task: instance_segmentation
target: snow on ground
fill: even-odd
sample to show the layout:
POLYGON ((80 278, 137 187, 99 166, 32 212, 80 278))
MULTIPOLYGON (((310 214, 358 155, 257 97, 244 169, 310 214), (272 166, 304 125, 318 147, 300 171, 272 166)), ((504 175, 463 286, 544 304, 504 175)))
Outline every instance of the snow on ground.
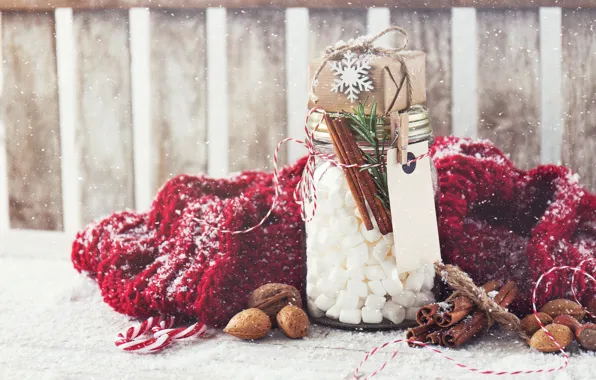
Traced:
MULTIPOLYGON (((0 261, 0 379, 30 379, 57 380, 78 379, 320 379, 350 379, 354 369, 368 351, 380 344, 404 336, 402 331, 369 333, 341 331, 315 326, 306 340, 289 340, 278 332, 259 342, 244 342, 214 330, 208 339, 197 339, 171 348, 160 354, 138 355, 120 352, 113 344, 115 335, 130 324, 129 319, 114 312, 104 304, 94 283, 75 272, 69 261, 3 256, 0 261)), ((532 351, 523 343, 507 335, 498 333, 460 350, 447 350, 448 355, 476 368, 501 370, 532 369, 556 367, 562 363, 561 355, 551 354, 547 355, 532 351)), ((494 377, 478 375, 459 368, 428 350, 407 348, 400 344, 395 346, 400 351, 397 356, 376 379, 473 379, 494 377)), ((596 354, 581 352, 573 348, 568 369, 553 374, 514 376, 520 379, 596 379, 596 354)), ((372 357, 371 363, 363 369, 369 374, 395 351, 388 349, 372 357)))

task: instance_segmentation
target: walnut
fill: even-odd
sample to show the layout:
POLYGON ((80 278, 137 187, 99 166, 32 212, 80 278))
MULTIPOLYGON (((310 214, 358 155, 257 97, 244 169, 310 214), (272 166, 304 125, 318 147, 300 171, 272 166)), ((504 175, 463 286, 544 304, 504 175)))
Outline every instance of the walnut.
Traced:
POLYGON ((294 305, 302 308, 302 300, 299 291, 294 287, 289 285, 277 283, 270 283, 257 288, 250 296, 248 300, 248 308, 258 308, 267 314, 271 320, 272 324, 276 324, 276 315, 281 309, 288 305, 294 305))

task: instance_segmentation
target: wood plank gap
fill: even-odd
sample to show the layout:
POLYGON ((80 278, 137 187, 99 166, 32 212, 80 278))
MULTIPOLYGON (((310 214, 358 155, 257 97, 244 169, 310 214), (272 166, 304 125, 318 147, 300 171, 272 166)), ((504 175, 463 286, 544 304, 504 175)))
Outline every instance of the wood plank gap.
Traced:
POLYGON ((227 34, 227 10, 223 8, 208 8, 206 24, 207 42, 207 91, 208 95, 207 100, 207 156, 208 172, 210 176, 225 176, 229 173, 228 154, 229 147, 228 136, 228 89, 227 34))
POLYGON ((62 191, 64 222, 64 231, 73 236, 81 227, 81 198, 79 186, 78 159, 76 151, 76 125, 77 103, 75 97, 76 92, 74 75, 75 71, 74 44, 72 8, 60 8, 55 10, 56 28, 56 41, 59 96, 60 132, 61 144, 61 155, 62 191))
POLYGON ((476 137, 477 133, 478 107, 478 97, 477 93, 478 79, 477 34, 476 12, 475 8, 459 8, 452 11, 451 33, 452 37, 452 131, 454 135, 462 137, 476 137))
POLYGON ((541 84, 541 111, 540 116, 541 124, 540 131, 541 137, 540 160, 541 164, 561 164, 561 146, 563 138, 564 124, 563 118, 562 77, 562 38, 561 29, 562 13, 561 8, 540 8, 540 44, 541 84))
POLYGON ((151 130, 152 125, 150 116, 151 108, 151 101, 150 97, 151 91, 150 60, 150 47, 149 8, 132 8, 129 13, 130 31, 130 46, 131 62, 130 66, 131 84, 132 119, 133 136, 135 199, 135 207, 139 210, 145 210, 150 207, 156 185, 151 182, 156 168, 153 164, 151 149, 153 142, 151 130))
MULTIPOLYGON (((286 10, 286 82, 287 90, 286 94, 287 108, 287 136, 303 140, 305 136, 304 126, 307 109, 308 85, 309 81, 308 74, 308 44, 309 10, 306 8, 294 8, 286 10)), ((287 147, 288 157, 288 162, 293 162, 307 153, 305 149, 297 143, 293 142, 289 142, 287 147)))

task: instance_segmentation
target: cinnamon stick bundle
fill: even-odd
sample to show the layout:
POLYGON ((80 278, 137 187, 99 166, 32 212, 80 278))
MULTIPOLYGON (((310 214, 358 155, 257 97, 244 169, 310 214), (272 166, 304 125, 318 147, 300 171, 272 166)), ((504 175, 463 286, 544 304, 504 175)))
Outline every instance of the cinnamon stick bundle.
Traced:
MULTIPOLYGON (((366 229, 371 230, 374 228, 367 209, 364 196, 358 182, 356 172, 357 168, 350 168, 342 167, 348 183, 349 188, 352 194, 366 229)), ((339 162, 344 165, 348 165, 350 164, 342 142, 339 137, 337 130, 333 121, 326 113, 324 116, 324 120, 330 133, 336 155, 339 162)))
MULTIPOLYGON (((369 170, 362 170, 358 167, 346 168, 350 174, 347 174, 348 182, 355 200, 358 196, 357 205, 364 221, 364 214, 368 217, 368 213, 364 204, 365 199, 379 227, 380 232, 384 235, 392 231, 392 226, 391 217, 376 195, 376 189, 369 170), (365 210, 360 210, 362 206, 365 210)), ((324 119, 331 136, 338 158, 345 162, 339 162, 349 165, 355 165, 362 166, 366 163, 358 146, 348 126, 346 118, 340 118, 333 120, 326 114, 324 119)), ((372 225, 365 224, 367 230, 373 229, 372 225)))
MULTIPOLYGON (((470 298, 463 296, 458 296, 449 302, 451 306, 450 310, 443 313, 437 313, 434 318, 435 323, 439 326, 445 328, 455 325, 469 315, 475 307, 474 303, 470 298)), ((499 282, 493 281, 482 286, 486 293, 492 292, 499 287, 499 282)))
POLYGON ((421 307, 418 311, 416 315, 416 320, 419 325, 424 325, 434 323, 436 323, 436 317, 442 307, 438 303, 434 303, 426 306, 421 307))
POLYGON ((411 341, 426 342, 427 336, 432 333, 436 331, 437 327, 434 323, 430 324, 422 325, 411 328, 406 331, 406 335, 407 343, 409 347, 416 347, 419 346, 411 341))
MULTIPOLYGON (((488 318, 485 312, 481 310, 478 310, 471 314, 469 318, 445 331, 442 336, 442 344, 447 347, 453 348, 457 348, 486 329, 490 327, 488 318)), ((504 308, 508 307, 517 295, 518 290, 517 286, 514 282, 510 281, 501 288, 493 301, 504 308)))

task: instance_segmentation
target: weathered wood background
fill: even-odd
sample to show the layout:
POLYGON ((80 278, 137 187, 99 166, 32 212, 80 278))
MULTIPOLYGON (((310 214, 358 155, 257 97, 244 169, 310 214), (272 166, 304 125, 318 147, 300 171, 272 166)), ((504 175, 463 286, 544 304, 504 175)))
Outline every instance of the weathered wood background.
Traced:
MULTIPOLYGON (((468 123, 475 126, 472 135, 493 140, 523 169, 547 162, 564 163, 579 173, 584 184, 596 191, 596 10, 589 1, 562 2, 564 9, 559 8, 561 41, 558 51, 541 38, 544 17, 539 6, 562 6, 546 0, 537 2, 515 1, 501 2, 503 9, 490 9, 496 2, 482 1, 477 10, 450 8, 469 4, 464 1, 433 2, 432 8, 426 8, 427 1, 397 1, 395 7, 373 10, 381 19, 371 18, 370 6, 379 4, 374 0, 365 0, 332 9, 309 9, 301 33, 287 30, 291 15, 284 6, 306 6, 305 2, 287 0, 272 8, 270 2, 248 2, 242 9, 239 1, 220 1, 227 8, 225 25, 210 26, 211 9, 202 8, 199 1, 161 1, 168 9, 152 8, 144 14, 150 41, 146 62, 146 93, 135 93, 134 77, 144 72, 130 63, 134 48, 128 7, 157 4, 140 1, 75 2, 71 1, 0 1, 2 24, 2 122, 0 132, 0 182, 0 208, 0 222, 14 229, 63 230, 67 224, 70 230, 121 208, 146 207, 135 194, 154 193, 164 181, 179 173, 203 173, 219 159, 230 172, 248 169, 271 169, 272 152, 280 139, 295 132, 288 130, 291 97, 306 96, 307 82, 298 92, 288 90, 289 77, 304 73, 305 67, 288 67, 288 59, 313 59, 331 42, 365 34, 395 23, 410 31, 410 47, 427 51, 428 101, 436 134, 460 134, 461 128, 454 122, 463 115, 478 115, 468 123), (72 64, 66 66, 57 56, 56 19, 53 8, 73 6, 72 17, 59 27, 72 33, 72 51, 58 55, 72 64), (462 86, 470 85, 453 81, 462 49, 474 66, 475 99, 458 98, 462 86), (555 93, 561 106, 561 122, 545 119, 545 92, 555 93), (212 39, 225 44, 221 57, 207 57, 212 39), (72 83, 74 102, 60 109, 67 88, 59 88, 62 83, 72 83), (457 11, 471 15, 471 25, 452 25, 452 19, 457 11), (559 60, 560 72, 544 73, 543 59, 559 60), (475 45, 465 46, 454 35, 472 31, 475 45), (552 135, 556 153, 544 160, 545 143, 552 135), (133 113, 135 97, 146 97, 141 110, 147 117, 133 113), (210 74, 218 70, 226 76, 226 83, 214 83, 210 74), (139 163, 134 146, 144 148, 149 159, 139 163), (75 122, 70 136, 62 136, 68 116, 75 122), (209 93, 206 89, 225 86, 225 92, 209 93), (211 36, 212 30, 225 30, 225 36, 211 36), (227 107, 208 108, 210 104, 227 104, 227 107), (227 152, 209 146, 228 146, 227 152), (463 113, 455 116, 456 102, 463 113), (561 89, 547 87, 559 82, 561 89), (62 170, 65 165, 77 173, 62 170), (78 223, 64 223, 67 217, 78 223), (149 125, 137 125, 145 119, 149 125), (144 179, 140 169, 149 174, 144 179), (75 146, 64 145, 73 140, 75 146)), ((284 155, 282 162, 290 162, 297 157, 284 155)), ((322 5, 338 3, 330 0, 322 5)))

